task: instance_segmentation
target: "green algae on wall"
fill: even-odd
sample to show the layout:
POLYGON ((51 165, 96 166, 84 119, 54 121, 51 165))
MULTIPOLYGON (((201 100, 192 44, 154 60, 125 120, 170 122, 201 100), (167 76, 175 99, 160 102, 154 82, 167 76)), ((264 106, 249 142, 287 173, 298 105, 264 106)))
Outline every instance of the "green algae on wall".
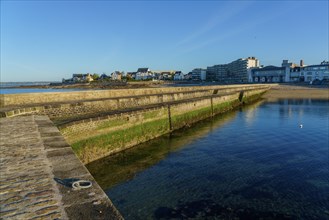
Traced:
POLYGON ((216 104, 213 105, 213 110, 214 114, 217 114, 225 112, 233 109, 241 104, 239 100, 230 100, 232 101, 227 101, 222 103, 216 104))
POLYGON ((60 130, 70 144, 72 144, 81 140, 86 139, 108 133, 118 130, 124 130, 135 125, 154 120, 159 119, 167 118, 167 107, 161 107, 159 108, 154 108, 141 110, 130 112, 116 114, 101 118, 98 117, 71 123, 64 126, 60 126, 60 130))
MULTIPOLYGON (((153 139, 169 132, 192 124, 198 121, 211 117, 212 113, 211 106, 202 108, 196 110, 184 112, 184 113, 171 116, 172 127, 170 128, 168 116, 166 118, 149 121, 141 121, 136 125, 123 129, 117 126, 118 130, 114 130, 107 133, 76 142, 71 145, 73 149, 83 163, 88 163, 95 160, 116 152, 123 150, 143 142, 153 139)), ((152 117, 158 117, 160 113, 164 114, 163 109, 160 111, 152 111, 143 113, 144 119, 149 119, 152 117)), ((108 121, 100 125, 101 128, 110 127, 116 125, 120 125, 121 120, 108 121)), ((229 106, 231 102, 226 102, 221 105, 224 106, 229 106)), ((221 112, 229 110, 231 108, 223 108, 221 112)))
POLYGON ((261 98, 261 96, 267 91, 260 91, 260 93, 250 94, 252 95, 245 96, 242 98, 242 102, 246 104, 249 104, 256 101, 257 100, 261 98))
POLYGON ((168 119, 162 119, 153 121, 142 123, 135 126, 120 130, 116 130, 105 134, 89 138, 89 139, 79 141, 71 145, 73 149, 76 153, 83 163, 87 163, 105 156, 111 153, 119 151, 154 138, 164 134, 169 131, 169 123, 168 119))
MULTIPOLYGON (((183 103, 178 103, 153 109, 139 110, 132 112, 128 112, 122 113, 118 116, 102 121, 98 121, 93 126, 86 126, 88 131, 83 133, 85 135, 82 139, 75 141, 71 146, 83 163, 88 163, 106 156, 123 150, 155 138, 185 126, 189 126, 196 122, 233 109, 243 104, 252 102, 259 98, 264 92, 264 90, 254 90, 250 91, 238 92, 230 95, 187 101, 183 103), (93 131, 95 134, 88 136, 93 131)), ((74 131, 74 124, 70 129, 74 131)), ((87 122, 91 125, 92 122, 87 122)))
POLYGON ((172 125, 172 130, 174 130, 182 127, 187 126, 196 122, 212 116, 211 107, 206 107, 204 108, 203 108, 187 112, 183 113, 184 114, 176 115, 171 117, 172 125))
MULTIPOLYGON (((83 163, 88 163, 95 160, 116 152, 123 150, 143 142, 153 139, 169 132, 192 124, 198 121, 211 117, 212 113, 211 106, 200 108, 196 110, 183 112, 184 113, 173 115, 171 117, 171 128, 170 130, 169 115, 165 118, 148 121, 147 120, 161 116, 163 117, 164 109, 142 113, 144 119, 148 119, 135 122, 132 126, 124 128, 120 128, 120 123, 133 123, 126 120, 120 119, 113 120, 104 122, 96 127, 99 129, 105 129, 111 127, 117 128, 117 130, 113 130, 107 133, 92 137, 72 144, 72 148, 76 153, 83 163)), ((216 105, 218 109, 222 105, 221 112, 230 110, 229 106, 230 106, 232 102, 228 101, 221 104, 216 105)), ((175 108, 175 105, 170 107, 175 108)))

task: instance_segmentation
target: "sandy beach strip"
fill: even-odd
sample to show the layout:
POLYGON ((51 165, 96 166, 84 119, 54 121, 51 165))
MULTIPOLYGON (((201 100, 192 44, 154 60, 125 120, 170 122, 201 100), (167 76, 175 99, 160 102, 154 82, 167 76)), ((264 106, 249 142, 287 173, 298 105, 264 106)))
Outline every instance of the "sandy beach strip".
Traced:
POLYGON ((295 85, 287 85, 281 84, 279 85, 274 85, 268 92, 264 94, 263 98, 272 99, 315 99, 328 100, 329 102, 329 89, 327 85, 325 86, 319 86, 295 85))

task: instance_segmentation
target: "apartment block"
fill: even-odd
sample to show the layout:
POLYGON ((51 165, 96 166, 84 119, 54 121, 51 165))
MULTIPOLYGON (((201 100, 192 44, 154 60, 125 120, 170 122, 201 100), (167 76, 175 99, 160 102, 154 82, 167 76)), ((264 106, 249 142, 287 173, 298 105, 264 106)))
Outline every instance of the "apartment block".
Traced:
POLYGON ((192 80, 201 81, 207 80, 206 79, 206 69, 198 68, 196 68, 192 70, 192 80))
POLYGON ((207 79, 212 80, 228 83, 235 83, 248 82, 249 77, 251 68, 259 67, 259 61, 257 58, 253 57, 249 57, 247 58, 243 58, 239 59, 227 64, 221 64, 208 67, 207 68, 206 73, 207 71, 207 79))

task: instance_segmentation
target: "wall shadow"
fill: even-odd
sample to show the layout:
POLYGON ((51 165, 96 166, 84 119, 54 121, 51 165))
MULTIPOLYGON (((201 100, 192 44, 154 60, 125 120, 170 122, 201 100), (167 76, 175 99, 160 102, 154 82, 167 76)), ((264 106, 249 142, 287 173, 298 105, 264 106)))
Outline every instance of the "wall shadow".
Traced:
MULTIPOLYGON (((181 150, 190 143, 209 134, 213 130, 218 128, 230 122, 237 116, 238 110, 234 110, 223 114, 217 115, 213 117, 196 123, 189 127, 185 127, 160 137, 138 145, 129 149, 92 162, 86 165, 87 168, 100 186, 104 189, 110 188, 120 183, 133 179, 136 174, 155 165, 165 158, 170 154, 181 150)), ((240 108, 240 110, 247 109, 245 110, 251 111, 255 110, 262 102, 262 100, 251 105, 240 108)))

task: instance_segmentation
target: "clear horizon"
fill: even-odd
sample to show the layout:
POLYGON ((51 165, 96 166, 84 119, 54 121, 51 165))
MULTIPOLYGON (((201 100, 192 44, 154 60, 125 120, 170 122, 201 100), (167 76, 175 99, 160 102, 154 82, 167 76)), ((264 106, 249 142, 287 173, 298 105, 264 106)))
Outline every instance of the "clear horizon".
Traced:
POLYGON ((152 70, 182 70, 185 74, 195 68, 203 68, 217 64, 228 63, 237 59, 253 56, 259 59, 261 65, 271 65, 280 66, 283 59, 296 63, 303 59, 306 65, 316 64, 329 59, 328 42, 328 1, 174 1, 162 1, 158 2, 146 1, 1 1, 1 82, 46 81, 59 81, 63 78, 70 78, 73 73, 110 73, 117 70, 129 72, 141 67, 148 67, 152 70))

